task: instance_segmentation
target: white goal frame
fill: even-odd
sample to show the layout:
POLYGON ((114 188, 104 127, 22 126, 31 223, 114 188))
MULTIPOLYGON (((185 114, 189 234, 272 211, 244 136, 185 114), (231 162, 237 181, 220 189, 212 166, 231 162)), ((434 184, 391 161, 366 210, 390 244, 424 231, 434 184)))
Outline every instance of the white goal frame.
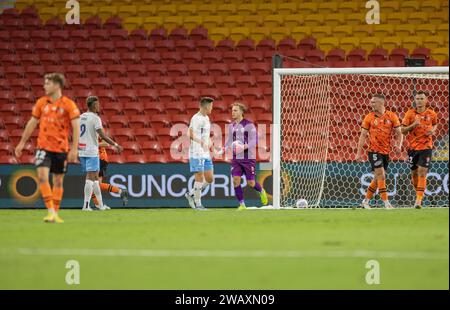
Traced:
POLYGON ((273 201, 273 207, 277 209, 281 207, 280 205, 281 171, 281 82, 282 76, 289 75, 323 75, 356 74, 449 74, 449 67, 440 66, 442 67, 378 67, 356 68, 273 68, 273 118, 271 158, 273 172, 272 177, 273 189, 272 193, 273 201))

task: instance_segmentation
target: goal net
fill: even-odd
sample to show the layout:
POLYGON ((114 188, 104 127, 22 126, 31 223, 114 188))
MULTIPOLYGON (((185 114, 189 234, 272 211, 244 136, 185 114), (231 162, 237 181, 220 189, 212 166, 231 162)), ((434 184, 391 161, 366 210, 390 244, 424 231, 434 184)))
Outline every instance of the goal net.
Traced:
MULTIPOLYGON (((371 111, 369 100, 373 94, 380 93, 386 95, 386 108, 396 113, 402 119, 408 109, 413 106, 413 97, 416 91, 423 90, 428 92, 429 106, 437 112, 439 122, 434 139, 433 161, 427 179, 427 187, 424 200, 424 206, 448 207, 448 174, 449 140, 448 130, 449 106, 448 88, 449 84, 448 67, 414 67, 409 68, 366 68, 274 69, 274 123, 272 141, 273 187, 273 199, 274 207, 295 207, 299 199, 306 199, 310 207, 351 207, 360 205, 373 176, 367 157, 367 145, 363 162, 356 162, 356 150, 363 117, 371 111)), ((411 181, 406 142, 404 141, 401 154, 391 153, 386 182, 389 198, 395 207, 411 207, 415 200, 415 191, 411 181)), ((372 205, 383 205, 377 193, 372 201, 372 205)))

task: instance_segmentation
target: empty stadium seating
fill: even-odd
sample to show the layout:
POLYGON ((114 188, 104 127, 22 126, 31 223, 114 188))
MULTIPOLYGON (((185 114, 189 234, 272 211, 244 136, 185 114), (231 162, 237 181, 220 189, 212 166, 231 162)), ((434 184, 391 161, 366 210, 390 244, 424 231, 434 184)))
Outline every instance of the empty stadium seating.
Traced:
POLYGON ((0 113, 4 116, 0 125, 0 143, 5 143, 0 154, 0 162, 12 162, 10 145, 14 143, 29 114, 32 102, 42 94, 42 76, 47 71, 63 71, 68 78, 67 92, 84 108, 83 102, 88 95, 96 93, 103 103, 103 118, 114 137, 127 142, 124 156, 112 155, 111 161, 165 162, 172 161, 163 144, 143 145, 148 142, 163 142, 158 130, 179 122, 187 125, 190 116, 197 108, 197 99, 203 95, 216 97, 217 123, 229 122, 229 104, 235 100, 243 100, 250 108, 249 115, 257 122, 266 123, 270 122, 271 100, 271 58, 274 53, 286 55, 285 66, 310 67, 314 65, 336 67, 369 66, 403 66, 405 57, 426 58, 426 65, 448 65, 448 2, 436 0, 410 1, 386 1, 382 3, 383 17, 389 22, 378 25, 365 25, 365 8, 356 1, 265 1, 261 0, 212 2, 194 1, 139 1, 139 5, 131 1, 86 1, 81 8, 81 25, 64 25, 65 0, 17 0, 16 8, 4 10, 0 15, 0 113))

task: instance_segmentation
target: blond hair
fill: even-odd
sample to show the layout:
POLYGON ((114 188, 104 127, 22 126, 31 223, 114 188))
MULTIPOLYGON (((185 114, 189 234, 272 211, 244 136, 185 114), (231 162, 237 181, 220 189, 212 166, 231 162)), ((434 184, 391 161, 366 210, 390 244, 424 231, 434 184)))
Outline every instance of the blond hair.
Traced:
POLYGON ((232 107, 236 107, 235 106, 239 107, 241 111, 243 114, 247 111, 247 107, 242 103, 238 102, 234 102, 232 105, 232 107))

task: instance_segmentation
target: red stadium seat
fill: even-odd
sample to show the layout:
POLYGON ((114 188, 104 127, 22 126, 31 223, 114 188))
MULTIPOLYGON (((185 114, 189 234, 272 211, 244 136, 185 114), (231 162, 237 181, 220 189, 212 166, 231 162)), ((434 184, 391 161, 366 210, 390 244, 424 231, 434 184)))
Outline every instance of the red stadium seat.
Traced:
POLYGON ((4 130, 0 129, 0 142, 5 142, 9 143, 10 139, 9 138, 9 134, 7 130, 4 130))
POLYGON ((324 52, 320 50, 307 50, 305 54, 305 60, 309 62, 313 63, 321 61, 324 61, 325 57, 324 56, 324 52))
POLYGON ((387 60, 388 56, 388 52, 386 49, 380 48, 374 48, 370 53, 368 56, 368 60, 376 61, 383 60, 387 60))
POLYGON ((127 68, 127 76, 131 78, 133 78, 147 76, 147 69, 145 65, 137 64, 133 64, 135 65, 128 65, 127 68))
POLYGON ((113 132, 114 139, 115 139, 120 143, 122 143, 126 141, 134 141, 135 139, 135 133, 133 129, 125 128, 115 128, 113 132))
POLYGON ((31 85, 28 79, 11 79, 10 82, 10 89, 14 91, 30 91, 31 89, 31 85))
POLYGON ((6 129, 10 130, 15 129, 20 129, 24 128, 25 125, 28 120, 25 119, 21 116, 7 116, 3 118, 3 122, 6 127, 6 129))
POLYGON ((86 66, 84 70, 84 74, 85 76, 90 78, 101 77, 105 76, 105 74, 106 70, 104 65, 89 65, 91 66, 86 66))
POLYGON ((10 37, 11 41, 25 41, 25 42, 30 40, 30 36, 29 31, 25 30, 12 30, 10 33, 10 37))
POLYGON ((122 64, 127 65, 136 64, 140 64, 141 62, 140 56, 138 53, 134 52, 124 52, 126 53, 121 53, 120 58, 122 64))
POLYGON ((143 143, 141 143, 142 149, 148 149, 145 147, 147 141, 155 141, 157 140, 157 136, 155 130, 151 128, 139 128, 134 130, 134 134, 136 138, 137 141, 143 141, 143 143))
POLYGON ((141 148, 144 150, 145 154, 153 155, 160 154, 163 152, 161 146, 158 141, 146 141, 141 144, 141 148))
POLYGON ((178 93, 176 89, 162 89, 160 90, 159 91, 159 100, 164 103, 175 102, 173 101, 178 101, 178 93))
POLYGON ((105 21, 103 25, 104 28, 110 30, 120 30, 122 27, 122 20, 121 18, 116 16, 112 16, 105 21))
POLYGON ((49 30, 58 30, 63 28, 61 20, 59 17, 54 17, 49 19, 48 19, 45 24, 45 28, 49 30))
POLYGON ((96 41, 95 43, 94 41, 95 51, 98 53, 106 53, 110 52, 119 51, 115 46, 113 41, 96 41))
POLYGON ((173 115, 175 114, 186 113, 186 109, 184 105, 177 101, 173 101, 171 102, 166 102, 165 105, 165 109, 167 113, 173 115))
POLYGON ((112 103, 116 101, 116 98, 113 90, 105 89, 103 90, 98 90, 97 93, 98 98, 105 104, 107 104, 112 103))
POLYGON ((102 105, 102 111, 105 115, 107 117, 122 114, 123 110, 123 106, 121 102, 109 105, 102 105))
POLYGON ((96 64, 100 64, 100 59, 96 53, 83 53, 81 54, 80 55, 80 63, 83 65, 89 65, 96 64))
POLYGON ((150 122, 153 128, 154 127, 170 127, 171 125, 170 115, 161 114, 157 114, 155 115, 151 115, 150 118, 150 122))
POLYGON ((229 74, 235 76, 247 75, 250 73, 248 65, 245 63, 233 63, 229 65, 229 74))
MULTIPOLYGON (((197 101, 199 97, 199 92, 197 89, 197 88, 188 89, 184 88, 186 89, 181 89, 179 92, 179 97, 181 101, 186 102, 197 101)), ((200 87, 200 84, 197 86, 200 87)), ((198 105, 197 106, 198 108, 198 105)))
POLYGON ((417 48, 411 53, 411 57, 414 58, 429 59, 430 57, 430 49, 426 48, 417 48))
POLYGON ((184 76, 188 74, 188 69, 186 65, 184 64, 172 64, 167 66, 167 75, 172 77, 183 76, 184 76))
POLYGON ((89 32, 89 39, 95 41, 104 41, 109 40, 110 36, 109 31, 105 29, 94 29, 90 31, 89 32))
POLYGON ((132 83, 130 78, 126 77, 115 77, 111 79, 111 81, 112 87, 115 89, 120 89, 118 90, 124 89, 128 89, 132 88, 132 83))
POLYGON ((111 78, 119 77, 123 77, 127 75, 127 66, 119 64, 115 64, 117 65, 110 65, 106 66, 107 76, 111 78))
POLYGON ((151 64, 146 66, 148 74, 151 76, 158 76, 156 75, 162 76, 167 74, 167 70, 166 65, 162 64, 151 64))
POLYGON ((11 90, 9 80, 7 79, 0 79, 0 90, 4 91, 9 90, 11 90))
MULTIPOLYGON (((83 104, 85 103, 88 96, 94 95, 93 91, 91 90, 78 90, 76 93, 76 102, 81 103, 79 104, 83 103, 83 104)), ((103 110, 104 109, 107 107, 103 106, 103 110)))
POLYGON ((175 28, 170 31, 170 33, 167 39, 176 40, 185 40, 188 36, 189 35, 187 29, 183 28, 175 28))
POLYGON ((264 55, 262 51, 244 51, 243 54, 243 61, 250 63, 256 62, 260 62, 264 61, 264 55))
POLYGON ((148 116, 146 115, 132 115, 130 116, 129 117, 129 127, 135 129, 144 128, 149 126, 148 121, 148 116))
POLYGON ((300 49, 307 50, 313 50, 315 49, 317 44, 316 39, 315 39, 311 37, 307 37, 301 40, 300 41, 297 47, 300 49))
POLYGON ((167 33, 166 29, 162 28, 155 28, 157 29, 152 29, 150 32, 149 39, 154 40, 162 41, 166 40, 168 36, 167 33))
POLYGON ((251 88, 245 88, 241 89, 241 95, 244 101, 249 100, 253 100, 264 99, 264 96, 261 89, 259 88, 253 88, 249 87, 251 88))
MULTIPOLYGON (((194 83, 196 87, 201 88, 209 88, 214 87, 214 77, 206 76, 198 76, 194 78, 194 83)), ((180 95, 181 97, 181 93, 180 91, 180 95)))
POLYGON ((208 38, 208 30, 202 27, 197 27, 192 29, 189 35, 190 39, 198 41, 199 40, 207 40, 208 38))
POLYGON ((23 29, 27 30, 31 30, 40 29, 42 26, 42 21, 38 18, 24 18, 23 21, 23 29))
MULTIPOLYGON (((89 41, 90 37, 90 35, 88 31, 83 29, 75 29, 77 30, 73 30, 70 32, 70 36, 71 40, 78 41, 78 42, 85 41, 89 41)), ((58 41, 60 40, 64 40, 64 41, 69 39, 69 34, 67 30, 56 30, 58 31, 53 31, 52 34, 54 33, 57 36, 55 37, 58 41)))
POLYGON ((199 63, 203 61, 202 54, 199 52, 185 52, 182 54, 183 62, 183 63, 187 64, 187 65, 195 63, 199 63))
POLYGON ((137 100, 137 97, 135 91, 131 89, 122 89, 117 91, 117 98, 119 102, 121 102, 124 106, 124 113, 127 114, 131 113, 132 111, 135 112, 137 111, 138 113, 143 111, 142 107, 134 102, 138 101, 137 100), (134 104, 135 108, 130 109, 129 106, 133 107, 134 104), (129 103, 133 103, 130 105, 125 105, 129 103))
POLYGON ((202 63, 208 64, 221 63, 222 61, 222 53, 217 51, 207 51, 209 52, 204 52, 202 55, 202 63))
MULTIPOLYGON (((148 102, 150 101, 155 102, 159 100, 159 98, 158 91, 155 89, 138 89, 137 92, 137 94, 141 102, 148 102)), ((152 103, 153 105, 155 104, 153 103, 152 103)))
POLYGON ((270 74, 271 72, 271 67, 270 63, 252 63, 249 65, 249 69, 252 75, 259 75, 270 74))
POLYGON ((215 84, 217 88, 231 88, 235 87, 235 77, 231 76, 216 76, 214 80, 215 80, 215 84))
POLYGON ((113 87, 109 78, 101 77, 98 78, 92 78, 91 80, 91 84, 92 88, 96 90, 101 89, 110 89, 113 87))
POLYGON ((176 51, 179 52, 185 52, 194 51, 197 49, 193 40, 175 40, 174 42, 176 51))
POLYGON ((8 66, 10 67, 6 67, 4 71, 5 72, 4 74, 8 79, 21 78, 25 77, 25 70, 20 66, 8 66))
POLYGON ((46 41, 50 40, 50 31, 48 30, 42 30, 38 29, 36 30, 31 30, 30 33, 30 39, 37 42, 38 41, 46 41))
POLYGON ((133 41, 115 41, 114 44, 115 50, 120 53, 135 52, 135 45, 133 41))
POLYGON ((8 155, 6 156, 0 156, 0 163, 7 164, 16 164, 18 163, 15 157, 8 155))
POLYGON ((408 49, 404 48, 395 48, 391 51, 389 59, 396 62, 404 62, 406 57, 408 57, 409 53, 408 49))
POLYGON ((146 89, 152 88, 152 83, 149 77, 141 77, 137 76, 139 77, 134 77, 130 80, 132 80, 132 85, 133 89, 138 90, 148 88, 146 89))
MULTIPOLYGON (((8 156, 12 156, 14 153, 14 148, 10 143, 4 142, 0 142, 0 158, 8 156)), ((0 162, 1 164, 1 160, 0 162)))
POLYGON ((87 18, 84 23, 84 28, 88 30, 97 29, 101 28, 102 20, 97 16, 93 16, 88 18, 87 18))
POLYGON ((124 128, 128 127, 128 125, 129 119, 128 121, 128 116, 124 115, 113 115, 109 117, 108 118, 108 122, 111 127, 116 128, 124 128))
POLYGON ((114 52, 110 53, 104 53, 100 54, 100 60, 103 65, 107 65, 120 64, 121 60, 120 55, 117 53, 114 52))
POLYGON ((134 141, 125 141, 121 143, 121 145, 123 148, 123 154, 129 158, 131 154, 132 155, 138 154, 142 154, 142 152, 139 143, 138 143, 134 141))
POLYGON ((195 41, 195 43, 197 51, 204 52, 209 51, 213 51, 215 47, 214 45, 214 41, 207 39, 203 39, 205 40, 199 40, 195 41))
POLYGON ((181 59, 181 54, 178 52, 165 52, 161 54, 161 59, 163 63, 168 64, 172 64, 181 63, 182 57, 181 59))
POLYGON ((172 51, 176 50, 175 49, 175 45, 173 40, 157 40, 159 41, 155 41, 154 46, 155 51, 162 53, 172 51))
POLYGON ((247 76, 238 76, 236 79, 236 86, 239 88, 244 88, 255 87, 256 85, 256 80, 254 76, 249 75, 247 76))
POLYGON ((227 39, 222 39, 224 40, 220 40, 216 46, 216 50, 219 51, 223 51, 221 52, 228 51, 233 51, 235 48, 235 43, 233 40, 227 39))
POLYGON ((91 79, 87 78, 74 78, 73 80, 72 78, 71 86, 73 90, 77 91, 81 89, 90 89, 91 87, 91 79))
POLYGON ((224 101, 228 102, 232 102, 241 99, 241 93, 239 89, 237 88, 224 88, 220 90, 221 97, 224 101))
MULTIPOLYGON (((127 40, 128 38, 128 31, 124 29, 112 29, 110 32, 109 37, 112 41, 116 41, 127 40)), ((131 36, 130 37, 131 39, 131 36)))
POLYGON ((357 49, 353 49, 348 53, 347 58, 348 61, 364 61, 366 58, 366 50, 358 48, 357 49))
POLYGON ((255 44, 254 40, 250 39, 243 39, 239 41, 238 42, 236 45, 236 50, 239 51, 254 51, 255 49, 255 44))
POLYGON ((81 53, 88 53, 101 52, 98 50, 96 50, 94 42, 86 41, 79 41, 75 43, 75 51, 76 49, 77 53, 83 54, 81 53))
POLYGON ((15 55, 11 54, 5 54, 1 56, 0 61, 1 65, 5 67, 12 66, 16 66, 20 64, 20 58, 15 55))
POLYGON ((345 60, 345 51, 341 49, 333 49, 329 51, 326 57, 326 60, 329 61, 341 61, 345 60))
POLYGON ((243 57, 242 52, 238 51, 227 51, 222 53, 222 58, 223 62, 230 64, 232 63, 243 62, 243 57))
POLYGON ((140 56, 143 63, 147 65, 150 64, 157 64, 161 63, 161 54, 158 52, 144 52, 146 53, 141 53, 140 56))
POLYGON ((111 163, 125 163, 125 157, 123 157, 120 155, 114 154, 110 154, 112 155, 108 155, 108 161, 111 163))
POLYGON ((272 86, 272 76, 270 75, 256 75, 256 83, 258 87, 267 88, 273 87, 272 86))
POLYGON ((190 64, 188 67, 189 75, 194 77, 197 76, 208 75, 208 67, 204 64, 200 63, 198 64, 190 64))
POLYGON ((228 66, 227 64, 219 63, 214 63, 210 65, 209 66, 208 73, 211 77, 212 76, 228 75, 228 66))
MULTIPOLYGON (((190 116, 188 115, 178 114, 174 114, 176 115, 172 115, 172 123, 175 124, 179 123, 182 124, 189 125, 190 123, 190 116)), ((197 107, 198 109, 198 104, 197 107)))
MULTIPOLYGON (((69 65, 80 64, 80 59, 78 54, 74 53, 64 53, 66 54, 62 54, 61 57, 60 61, 65 65, 69 65)), ((54 54, 54 58, 55 58, 54 62, 56 62, 53 64, 59 64, 59 57, 54 54)), ((43 63, 44 65, 46 64, 42 62, 42 57, 41 59, 41 63, 43 63)), ((51 54, 47 54, 45 55, 49 55, 51 54)))
POLYGON ((188 76, 178 76, 180 77, 175 77, 173 80, 173 84, 176 89, 178 89, 194 87, 194 81, 192 77, 188 76))
POLYGON ((292 50, 296 49, 296 41, 293 39, 291 38, 281 39, 277 46, 277 48, 278 50, 284 52, 282 51, 292 50))
POLYGON ((263 39, 259 41, 256 47, 256 50, 261 51, 272 51, 276 50, 276 42, 272 39, 263 39))
POLYGON ((210 97, 216 100, 219 100, 221 97, 221 91, 220 91, 216 88, 211 88, 207 89, 203 89, 199 90, 199 93, 200 97, 210 97))
POLYGON ((131 31, 129 35, 129 39, 135 41, 139 41, 144 40, 142 41, 147 41, 147 34, 148 36, 147 30, 143 29, 135 29, 131 31))

